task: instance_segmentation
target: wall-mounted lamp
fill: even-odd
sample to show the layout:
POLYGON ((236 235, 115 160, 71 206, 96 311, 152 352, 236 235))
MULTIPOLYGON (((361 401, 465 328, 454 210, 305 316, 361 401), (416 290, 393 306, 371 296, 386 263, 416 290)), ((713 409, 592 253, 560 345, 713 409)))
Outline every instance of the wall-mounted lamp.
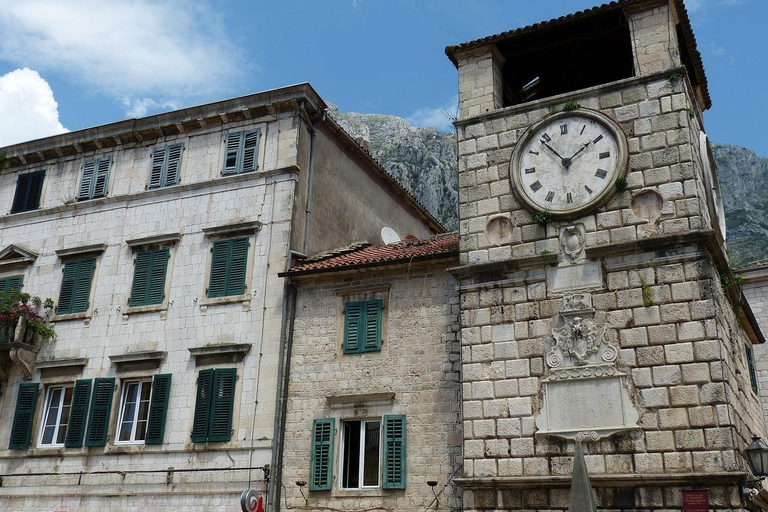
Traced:
POLYGON ((439 482, 432 480, 426 482, 428 486, 430 486, 435 497, 435 509, 437 510, 439 507, 439 500, 437 495, 435 491, 435 487, 439 484, 437 483, 439 482))
POLYGON ((753 474, 758 478, 762 478, 768 476, 768 445, 760 437, 755 435, 753 438, 752 442, 745 450, 746 457, 753 474))
POLYGON ((306 486, 307 482, 302 480, 298 480, 294 482, 299 488, 301 494, 305 501, 305 506, 309 505, 308 504, 308 500, 303 491, 303 487, 306 486))

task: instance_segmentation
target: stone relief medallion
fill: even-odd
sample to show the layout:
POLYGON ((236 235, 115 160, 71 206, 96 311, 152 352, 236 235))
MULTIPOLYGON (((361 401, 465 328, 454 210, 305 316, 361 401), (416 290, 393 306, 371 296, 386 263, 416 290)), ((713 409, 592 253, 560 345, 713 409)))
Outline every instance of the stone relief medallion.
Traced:
POLYGON ((563 260, 573 263, 583 258, 585 234, 585 230, 583 225, 569 225, 562 229, 559 238, 560 247, 563 255, 563 260))
POLYGON ((551 319, 551 338, 546 358, 549 373, 542 383, 542 413, 536 418, 537 435, 551 435, 574 440, 595 441, 621 431, 637 428, 638 414, 630 402, 624 383, 627 376, 616 368, 618 349, 607 340, 604 321, 605 313, 597 311, 591 307, 591 296, 587 293, 567 294, 563 299, 563 310, 551 319))

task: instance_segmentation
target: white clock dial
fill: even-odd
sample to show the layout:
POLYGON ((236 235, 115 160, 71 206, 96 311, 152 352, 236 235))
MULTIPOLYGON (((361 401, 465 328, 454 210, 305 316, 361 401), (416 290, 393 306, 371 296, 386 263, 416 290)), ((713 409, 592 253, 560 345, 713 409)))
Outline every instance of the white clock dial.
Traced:
POLYGON ((602 202, 615 187, 616 180, 623 171, 626 164, 626 144, 620 128, 599 113, 580 110, 579 111, 556 114, 533 126, 519 143, 513 155, 511 175, 515 189, 521 199, 534 209, 547 210, 557 215, 575 215, 602 202))

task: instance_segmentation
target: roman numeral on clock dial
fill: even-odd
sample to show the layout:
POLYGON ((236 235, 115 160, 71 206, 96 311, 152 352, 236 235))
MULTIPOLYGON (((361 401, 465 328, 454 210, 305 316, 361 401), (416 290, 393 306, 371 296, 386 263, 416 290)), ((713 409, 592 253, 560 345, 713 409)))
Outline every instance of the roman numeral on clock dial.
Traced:
POLYGON ((534 167, 530 168, 526 168, 525 170, 525 174, 531 174, 536 172, 536 168, 534 167))
POLYGON ((554 194, 555 195, 553 191, 549 191, 546 197, 546 201, 551 203, 554 198, 554 194))
POLYGON ((603 179, 605 179, 607 175, 607 171, 602 169, 598 169, 595 174, 596 177, 603 179))
POLYGON ((536 192, 543 187, 542 186, 542 185, 538 180, 536 181, 530 185, 530 188, 534 191, 532 192, 536 192))

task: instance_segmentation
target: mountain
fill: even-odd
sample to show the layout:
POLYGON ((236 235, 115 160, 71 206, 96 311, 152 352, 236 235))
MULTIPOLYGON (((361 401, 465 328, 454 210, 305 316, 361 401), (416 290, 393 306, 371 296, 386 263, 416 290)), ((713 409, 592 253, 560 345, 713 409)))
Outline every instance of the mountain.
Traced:
POLYGON ((726 213, 728 251, 732 267, 736 268, 750 262, 768 258, 768 158, 758 157, 753 150, 731 145, 713 145, 713 152, 717 166, 717 172, 726 213))
POLYGON ((457 147, 454 132, 439 132, 433 128, 419 128, 411 126, 407 121, 396 116, 377 114, 343 113, 331 104, 328 112, 352 137, 365 139, 373 157, 419 199, 419 200, 449 231, 458 229, 458 206, 456 165, 457 159, 457 147))
MULTIPOLYGON (((450 230, 457 230, 457 179, 456 174, 457 148, 454 132, 439 132, 432 128, 420 128, 412 126, 405 120, 395 116, 379 114, 342 113, 333 104, 328 112, 351 136, 365 140, 372 155, 413 193, 426 208, 450 230)), ((726 212, 728 249, 732 267, 736 268, 753 261, 768 258, 768 158, 760 158, 750 149, 729 145, 712 145, 726 212)))

